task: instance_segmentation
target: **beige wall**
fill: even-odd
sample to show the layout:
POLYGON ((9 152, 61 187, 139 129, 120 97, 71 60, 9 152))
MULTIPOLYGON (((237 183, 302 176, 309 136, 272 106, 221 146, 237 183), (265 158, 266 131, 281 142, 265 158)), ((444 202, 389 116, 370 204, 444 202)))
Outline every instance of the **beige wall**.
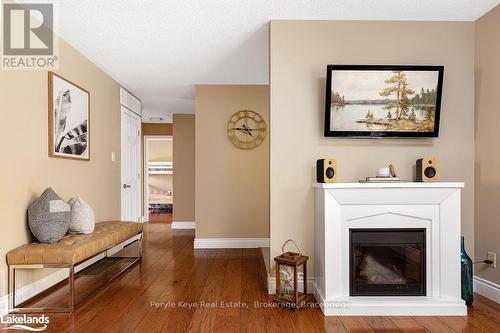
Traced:
POLYGON ((315 180, 315 159, 334 156, 337 160, 339 182, 357 181, 368 175, 373 175, 378 167, 392 163, 403 178, 412 180, 415 160, 423 156, 434 156, 440 159, 442 181, 464 181, 462 220, 462 232, 465 236, 469 254, 473 257, 474 223, 474 28, 473 22, 419 22, 287 21, 271 21, 270 37, 271 129, 271 258, 279 254, 284 241, 289 238, 294 239, 305 254, 309 256, 314 272, 314 228, 313 191, 311 185, 315 180), (325 78, 327 64, 424 64, 445 66, 440 137, 436 139, 386 139, 382 140, 358 139, 335 139, 323 137, 325 78))
MULTIPOLYGON (((4 258, 8 251, 32 240, 27 221, 27 209, 30 203, 42 193, 44 189, 50 186, 66 201, 72 196, 79 195, 91 205, 95 212, 97 221, 120 219, 120 122, 119 85, 92 63, 61 39, 60 44, 60 69, 56 73, 90 91, 91 97, 91 116, 90 120, 91 156, 90 162, 55 158, 49 158, 47 148, 48 126, 47 114, 48 94, 47 71, 0 71, 0 110, 2 117, 0 124, 0 149, 3 159, 0 175, 0 257, 4 258), (111 161, 111 151, 117 152, 116 162, 111 161)), ((0 260, 0 276, 2 280, 0 295, 6 294, 6 262, 0 260)))
POLYGON ((173 124, 171 123, 142 123, 142 135, 172 135, 173 128, 173 124))
MULTIPOLYGON (((489 251, 494 252, 500 255, 500 225, 499 221, 500 209, 499 205, 500 191, 500 152, 498 148, 500 144, 500 102, 499 98, 500 86, 500 5, 476 21, 475 30, 475 45, 476 49, 475 60, 476 65, 475 80, 476 111, 475 180, 475 210, 476 214, 475 245, 476 260, 484 259, 489 251)), ((477 275, 500 285, 500 268, 492 269, 485 265, 476 265, 477 275)))
POLYGON ((173 214, 173 221, 178 222, 195 222, 195 116, 191 114, 173 114, 173 191, 174 195, 173 214))
POLYGON ((260 146, 251 150, 241 150, 232 145, 227 136, 227 122, 234 113, 243 109, 250 109, 260 114, 269 125, 269 89, 267 85, 202 85, 195 88, 196 139, 196 238, 240 238, 269 237, 269 141, 268 136, 260 146))
POLYGON ((167 141, 149 141, 148 154, 149 161, 157 162, 172 161, 173 155, 173 145, 171 140, 167 141))

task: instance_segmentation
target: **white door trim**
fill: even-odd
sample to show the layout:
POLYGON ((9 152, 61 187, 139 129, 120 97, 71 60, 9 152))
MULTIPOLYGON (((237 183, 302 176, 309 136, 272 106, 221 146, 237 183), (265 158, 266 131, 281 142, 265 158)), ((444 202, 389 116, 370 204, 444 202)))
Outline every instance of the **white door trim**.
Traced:
MULTIPOLYGON (((142 155, 141 140, 141 118, 137 113, 133 112, 126 107, 121 104, 120 109, 121 121, 120 119, 121 127, 121 131, 120 135, 121 147, 120 161, 121 171, 120 183, 121 203, 122 204, 121 211, 121 218, 123 221, 123 192, 122 187, 125 182, 124 175, 123 161, 124 143, 122 139, 123 137, 123 118, 125 114, 135 119, 139 122, 138 145, 138 156, 139 160, 137 164, 142 165, 140 160, 142 155)), ((140 216, 141 206, 141 192, 139 189, 137 195, 138 205, 138 209, 140 216)), ((140 189, 141 182, 143 177, 141 168, 139 168, 138 173, 138 188, 140 189)), ((143 222, 141 217, 137 222, 143 222)))
POLYGON ((143 200, 144 208, 143 215, 148 222, 149 216, 149 209, 148 205, 149 199, 148 187, 149 179, 149 175, 147 171, 148 169, 149 151, 149 147, 148 143, 152 141, 173 141, 173 135, 144 135, 143 146, 144 144, 143 168, 144 172, 143 193, 143 200))

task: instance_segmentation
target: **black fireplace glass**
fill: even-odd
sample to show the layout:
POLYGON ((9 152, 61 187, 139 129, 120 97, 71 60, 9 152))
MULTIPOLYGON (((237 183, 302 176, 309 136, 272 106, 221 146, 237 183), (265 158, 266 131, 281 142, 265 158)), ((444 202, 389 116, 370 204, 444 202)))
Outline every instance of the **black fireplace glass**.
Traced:
POLYGON ((350 296, 426 296, 425 251, 425 229, 350 229, 350 296))

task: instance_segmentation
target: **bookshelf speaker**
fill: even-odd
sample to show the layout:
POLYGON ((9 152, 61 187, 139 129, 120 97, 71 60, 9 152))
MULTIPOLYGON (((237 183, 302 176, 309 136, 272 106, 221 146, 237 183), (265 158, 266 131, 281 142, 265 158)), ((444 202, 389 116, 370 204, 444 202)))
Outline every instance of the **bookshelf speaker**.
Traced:
POLYGON ((337 172, 336 163, 335 159, 320 159, 316 161, 317 181, 319 183, 332 183, 336 182, 337 176, 337 172))
POLYGON ((416 182, 437 182, 439 177, 439 167, 437 159, 433 158, 421 158, 416 161, 416 182))

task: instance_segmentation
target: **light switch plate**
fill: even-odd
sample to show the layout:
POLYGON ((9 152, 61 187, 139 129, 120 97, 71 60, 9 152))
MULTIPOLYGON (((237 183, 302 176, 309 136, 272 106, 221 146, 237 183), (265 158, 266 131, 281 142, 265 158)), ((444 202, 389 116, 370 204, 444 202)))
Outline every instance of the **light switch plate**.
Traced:
POLYGON ((111 161, 115 162, 116 160, 116 153, 115 152, 111 152, 111 161))

